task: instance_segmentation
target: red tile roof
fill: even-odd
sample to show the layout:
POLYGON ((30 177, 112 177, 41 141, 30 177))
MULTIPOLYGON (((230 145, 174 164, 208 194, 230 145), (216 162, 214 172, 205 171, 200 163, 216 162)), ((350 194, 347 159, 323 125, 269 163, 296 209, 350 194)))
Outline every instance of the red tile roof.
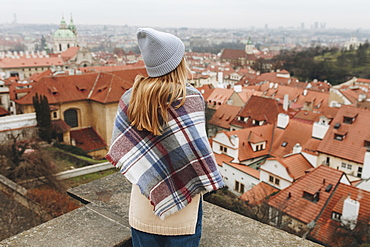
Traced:
POLYGON ((302 177, 306 174, 306 171, 312 168, 314 168, 302 154, 294 154, 292 155, 287 156, 280 160, 281 161, 279 162, 285 166, 287 170, 289 175, 295 180, 296 180, 302 177))
POLYGON ((106 148, 106 144, 102 138, 95 130, 92 126, 88 128, 81 129, 77 130, 74 130, 70 131, 70 138, 75 140, 77 146, 83 149, 84 151, 89 152, 101 149, 106 148))
POLYGON ((312 131, 313 123, 305 122, 300 121, 293 118, 289 120, 289 123, 285 129, 276 128, 274 132, 274 141, 271 153, 272 156, 281 158, 286 155, 292 153, 294 145, 298 143, 302 146, 302 151, 306 151, 310 152, 315 151, 321 140, 319 140, 312 138, 312 131))
POLYGON ((10 115, 10 112, 6 110, 2 107, 0 105, 0 116, 3 116, 10 115))
POLYGON ((272 139, 272 135, 274 126, 272 125, 262 125, 264 126, 251 127, 246 129, 242 129, 233 131, 227 131, 223 132, 230 138, 235 134, 239 139, 238 158, 240 162, 251 159, 264 156, 269 154, 272 139), (264 150, 257 151, 253 151, 249 140, 251 135, 256 135, 260 136, 262 141, 262 139, 266 141, 266 146, 264 150))
POLYGON ((244 201, 250 205, 258 205, 262 202, 263 202, 266 197, 267 199, 270 195, 279 191, 278 189, 264 182, 260 182, 242 195, 239 198, 244 201))
POLYGON ((240 111, 241 107, 233 106, 234 105, 223 104, 225 105, 221 105, 215 112, 212 117, 209 121, 209 123, 220 127, 225 129, 229 129, 230 127, 230 123, 235 117, 239 111, 240 111))
POLYGON ((209 98, 205 98, 205 100, 211 108, 216 108, 216 109, 223 104, 226 104, 234 92, 234 90, 230 89, 219 88, 215 88, 208 97, 209 98))
POLYGON ((281 105, 276 100, 268 98, 252 95, 252 96, 237 115, 238 116, 246 118, 249 117, 248 121, 244 121, 235 119, 229 124, 245 128, 253 126, 253 120, 264 121, 264 124, 275 124, 277 120, 277 115, 284 112, 281 105))
POLYGON ((60 57, 35 57, 35 58, 31 56, 30 58, 22 57, 18 59, 9 58, 5 58, 0 60, 0 68, 16 68, 35 67, 49 67, 53 65, 63 65, 64 63, 63 59, 60 57))
POLYGON ((310 172, 290 186, 282 190, 271 198, 268 202, 269 205, 284 212, 286 214, 302 222, 307 224, 314 220, 316 220, 320 213, 324 208, 326 203, 335 189, 338 185, 344 175, 344 173, 329 167, 321 165, 310 172), (311 193, 313 192, 312 188, 317 188, 313 191, 319 194, 318 201, 316 202, 307 199, 303 197, 305 191, 311 193), (329 191, 325 190, 330 183, 334 187, 329 191))
POLYGON ((359 189, 355 187, 343 184, 339 184, 328 204, 323 212, 321 216, 317 221, 314 229, 310 233, 308 238, 313 239, 322 243, 329 244, 333 246, 350 246, 350 243, 354 240, 353 236, 360 234, 363 230, 368 229, 368 224, 370 221, 370 192, 359 189), (349 194, 352 200, 353 199, 360 203, 360 207, 358 219, 358 228, 355 228, 353 232, 351 232, 340 227, 340 222, 332 219, 332 213, 334 212, 342 214, 343 206, 344 199, 348 197, 349 194))
POLYGON ((130 69, 108 73, 98 72, 100 73, 92 73, 80 75, 61 76, 51 77, 44 77, 34 85, 28 94, 17 101, 18 104, 32 105, 32 97, 37 93, 40 95, 44 95, 47 97, 50 104, 54 104, 66 102, 70 102, 82 100, 93 100, 102 103, 107 103, 118 102, 119 99, 126 90, 132 87, 136 75, 141 74, 146 75, 146 71, 144 67, 141 69, 130 69))
POLYGON ((80 47, 71 47, 69 48, 65 51, 60 54, 61 57, 65 62, 71 59, 76 56, 77 53, 80 49, 80 47))
POLYGON ((364 147, 364 141, 369 140, 370 134, 370 129, 368 128, 370 121, 370 111, 366 109, 362 109, 349 106, 342 106, 335 117, 332 121, 329 129, 317 149, 319 152, 324 153, 362 164, 364 159, 364 156, 366 151, 366 147, 364 147), (344 123, 344 117, 352 117, 356 116, 352 124, 344 123), (345 134, 345 135, 342 141, 335 139, 335 134, 345 134), (340 125, 339 128, 335 128, 336 124, 340 125))
POLYGON ((52 123, 53 130, 57 131, 55 132, 58 133, 64 133, 70 130, 71 128, 66 122, 61 119, 57 119, 59 120, 53 120, 52 123))
POLYGON ((244 50, 230 49, 224 49, 222 53, 220 58, 227 59, 237 59, 242 57, 246 57, 247 55, 245 51, 244 50))

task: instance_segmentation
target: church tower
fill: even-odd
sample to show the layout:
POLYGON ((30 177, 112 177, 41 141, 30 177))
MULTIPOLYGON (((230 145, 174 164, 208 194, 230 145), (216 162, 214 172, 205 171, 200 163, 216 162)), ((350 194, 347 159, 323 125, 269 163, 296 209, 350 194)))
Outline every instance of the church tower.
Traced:
POLYGON ((245 47, 245 52, 248 54, 253 54, 253 49, 254 51, 255 47, 251 40, 250 39, 249 37, 248 40, 248 41, 245 47))
POLYGON ((73 22, 72 15, 71 18, 70 23, 67 27, 67 24, 63 16, 62 18, 59 29, 54 32, 53 37, 53 52, 56 53, 60 53, 66 50, 70 47, 74 47, 78 46, 77 41, 77 33, 76 28, 73 22))

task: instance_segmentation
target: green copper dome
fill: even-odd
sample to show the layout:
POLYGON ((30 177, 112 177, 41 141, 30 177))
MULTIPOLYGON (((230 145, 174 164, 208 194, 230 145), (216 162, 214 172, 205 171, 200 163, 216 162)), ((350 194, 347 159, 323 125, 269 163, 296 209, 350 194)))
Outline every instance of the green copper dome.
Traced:
POLYGON ((72 18, 71 17, 71 22, 70 27, 67 27, 67 25, 64 19, 64 17, 63 16, 60 24, 60 28, 54 32, 53 37, 60 38, 72 38, 76 37, 75 31, 76 29, 73 22, 72 18))
POLYGON ((53 37, 62 38, 69 38, 76 37, 76 35, 69 29, 58 29, 58 30, 54 32, 53 37))

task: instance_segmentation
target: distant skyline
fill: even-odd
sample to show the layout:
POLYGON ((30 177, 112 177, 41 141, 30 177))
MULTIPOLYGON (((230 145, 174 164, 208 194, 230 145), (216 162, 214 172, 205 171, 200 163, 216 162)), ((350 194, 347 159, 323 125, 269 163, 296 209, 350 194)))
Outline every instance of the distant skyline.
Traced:
POLYGON ((365 29, 370 30, 370 16, 368 12, 370 8, 370 0, 279 0, 204 0, 141 0, 73 0, 52 1, 46 0, 1 0, 1 7, 0 24, 13 23, 15 14, 17 23, 40 24, 59 24, 63 15, 68 24, 71 14, 76 25, 89 24, 104 24, 138 26, 172 27, 207 28, 249 28, 253 26, 261 29, 267 24, 269 28, 286 27, 292 26, 299 27, 302 22, 307 30, 317 22, 326 24, 326 28, 365 29))

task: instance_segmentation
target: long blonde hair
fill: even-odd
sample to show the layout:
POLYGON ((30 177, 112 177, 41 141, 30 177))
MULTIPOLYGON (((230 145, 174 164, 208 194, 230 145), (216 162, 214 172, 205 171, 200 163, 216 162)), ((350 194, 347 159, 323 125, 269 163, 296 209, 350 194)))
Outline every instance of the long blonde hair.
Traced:
POLYGON ((184 58, 183 58, 178 67, 170 73, 160 77, 146 77, 139 75, 136 78, 133 86, 127 114, 132 126, 134 126, 139 130, 146 130, 153 133, 155 135, 160 135, 164 125, 168 122, 168 109, 173 103, 181 98, 180 102, 174 107, 177 109, 185 103, 187 78, 190 71, 184 58))

